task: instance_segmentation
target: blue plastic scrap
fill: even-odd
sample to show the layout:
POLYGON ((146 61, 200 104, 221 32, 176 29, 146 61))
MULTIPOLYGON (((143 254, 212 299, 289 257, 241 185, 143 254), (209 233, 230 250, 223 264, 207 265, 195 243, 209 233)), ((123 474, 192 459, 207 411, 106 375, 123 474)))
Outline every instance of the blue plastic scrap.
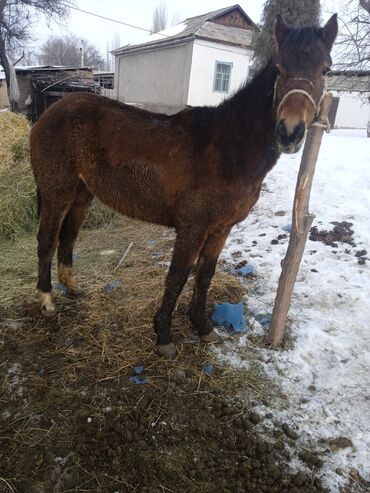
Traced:
POLYGON ((272 315, 268 313, 264 314, 261 313, 254 316, 255 319, 264 327, 268 326, 269 325, 271 321, 272 315))
POLYGON ((233 333, 247 333, 247 322, 246 318, 244 314, 244 308, 242 303, 235 304, 227 303, 222 303, 220 304, 215 304, 215 309, 212 318, 217 325, 222 326, 230 330, 231 328, 233 333))
POLYGON ((211 376, 213 372, 214 368, 212 363, 205 365, 202 370, 203 373, 209 376, 211 376))
POLYGON ((163 251, 154 251, 156 252, 151 252, 151 254, 150 255, 154 257, 159 257, 164 255, 163 251))
POLYGON ((103 291, 107 293, 108 293, 117 288, 121 286, 122 283, 121 280, 117 279, 109 282, 103 287, 103 291))
POLYGON ((292 229, 292 224, 288 224, 283 226, 282 227, 283 230, 288 232, 290 233, 292 229))
POLYGON ((255 272, 255 270, 254 266, 250 264, 247 264, 239 268, 235 269, 235 273, 238 275, 245 277, 247 277, 255 272))
POLYGON ((54 288, 61 291, 66 295, 67 295, 68 291, 66 286, 62 283, 59 282, 54 284, 54 288))
POLYGON ((136 383, 134 384, 140 385, 149 383, 149 379, 148 378, 143 376, 142 374, 144 369, 144 366, 138 366, 133 368, 134 374, 127 379, 132 383, 136 383))

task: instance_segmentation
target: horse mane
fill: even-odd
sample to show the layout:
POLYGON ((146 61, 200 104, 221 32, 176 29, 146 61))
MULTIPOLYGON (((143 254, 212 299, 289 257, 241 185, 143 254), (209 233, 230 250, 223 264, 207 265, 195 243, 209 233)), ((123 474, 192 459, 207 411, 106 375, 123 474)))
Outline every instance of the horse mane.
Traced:
POLYGON ((318 27, 314 26, 307 26, 309 27, 294 28, 290 28, 286 35, 282 44, 281 49, 287 56, 293 51, 299 51, 302 47, 307 48, 311 46, 313 42, 322 37, 322 29, 318 27))
POLYGON ((216 109, 225 116, 225 112, 238 114, 241 112, 244 116, 246 111, 249 113, 259 112, 266 109, 271 109, 273 100, 274 86, 276 81, 277 73, 274 67, 274 63, 270 60, 267 65, 258 71, 251 80, 246 82, 231 96, 220 104, 216 109))

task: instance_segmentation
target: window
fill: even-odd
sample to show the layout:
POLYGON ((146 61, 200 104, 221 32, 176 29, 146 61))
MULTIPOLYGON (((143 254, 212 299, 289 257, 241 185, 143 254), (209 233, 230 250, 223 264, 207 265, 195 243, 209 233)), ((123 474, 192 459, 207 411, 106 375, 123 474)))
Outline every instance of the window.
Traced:
POLYGON ((232 63, 224 62, 216 62, 214 82, 213 92, 218 92, 227 93, 229 92, 230 84, 231 77, 232 63))

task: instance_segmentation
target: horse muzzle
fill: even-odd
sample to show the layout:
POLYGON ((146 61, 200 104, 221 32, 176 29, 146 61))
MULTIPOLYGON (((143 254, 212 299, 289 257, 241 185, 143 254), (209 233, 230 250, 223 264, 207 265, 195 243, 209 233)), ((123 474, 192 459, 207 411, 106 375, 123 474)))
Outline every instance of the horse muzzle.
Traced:
POLYGON ((279 151, 284 153, 291 154, 296 153, 301 147, 303 143, 306 131, 306 124, 302 121, 297 124, 291 128, 288 127, 284 119, 282 119, 277 123, 275 132, 276 134, 276 140, 278 145, 279 151))

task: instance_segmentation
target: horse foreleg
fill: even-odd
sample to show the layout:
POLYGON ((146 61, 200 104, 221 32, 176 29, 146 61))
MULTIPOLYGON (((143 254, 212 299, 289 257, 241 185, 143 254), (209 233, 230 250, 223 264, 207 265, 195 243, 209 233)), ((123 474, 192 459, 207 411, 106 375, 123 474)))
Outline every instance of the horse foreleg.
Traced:
POLYGON ((166 279, 164 296, 161 305, 154 318, 154 326, 157 336, 157 353, 170 359, 176 358, 176 349, 172 342, 171 329, 172 314, 179 296, 187 280, 192 267, 198 256, 203 243, 203 237, 199 236, 194 240, 190 241, 193 236, 191 233, 186 235, 178 235, 175 244, 173 255, 168 274, 166 279))
POLYGON ((214 330, 212 324, 208 319, 206 313, 207 293, 216 269, 217 261, 229 233, 229 227, 227 230, 210 236, 205 243, 200 253, 197 270, 193 295, 190 308, 190 317, 193 324, 197 330, 201 341, 205 343, 213 343, 221 341, 219 337, 214 330))

